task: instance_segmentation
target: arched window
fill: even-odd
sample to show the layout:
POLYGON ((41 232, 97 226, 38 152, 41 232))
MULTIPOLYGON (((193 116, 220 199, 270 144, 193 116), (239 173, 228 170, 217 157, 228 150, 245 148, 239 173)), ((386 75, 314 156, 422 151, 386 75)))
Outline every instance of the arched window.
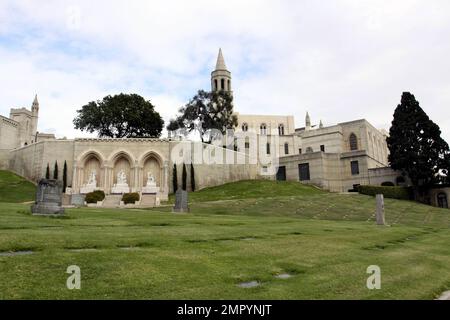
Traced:
POLYGON ((221 79, 221 90, 225 90, 225 79, 221 79))
POLYGON ((448 201, 447 196, 446 194, 442 192, 437 195, 437 199, 438 205, 440 208, 448 208, 448 201))
POLYGON ((248 130, 248 124, 247 123, 243 123, 242 126, 242 130, 243 132, 247 132, 248 130))
POLYGON ((261 124, 260 129, 261 136, 262 135, 267 135, 267 128, 266 124, 261 124))
POLYGON ((282 124, 281 123, 278 127, 279 134, 280 136, 284 136, 285 131, 284 130, 284 125, 282 124))
POLYGON ((216 90, 220 89, 218 87, 218 82, 216 78, 214 81, 214 90, 218 91, 216 90))
POLYGON ((287 156, 289 153, 289 145, 290 144, 286 143, 284 145, 284 151, 287 156))
POLYGON ((351 151, 358 150, 358 143, 357 136, 353 133, 351 133, 349 139, 350 149, 351 151))
POLYGON ((229 79, 227 82, 227 90, 230 91, 231 91, 231 83, 229 79))

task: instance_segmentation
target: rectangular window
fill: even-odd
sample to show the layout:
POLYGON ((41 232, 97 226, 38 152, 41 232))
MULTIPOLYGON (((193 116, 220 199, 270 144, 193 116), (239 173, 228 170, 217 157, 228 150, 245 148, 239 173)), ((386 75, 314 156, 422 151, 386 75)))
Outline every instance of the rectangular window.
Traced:
POLYGON ((245 148, 248 149, 250 148, 250 143, 249 142, 245 142, 245 148))
POLYGON ((352 161, 351 164, 351 171, 352 175, 358 175, 360 174, 359 167, 359 162, 357 161, 352 161))
POLYGON ((287 156, 289 153, 289 145, 286 143, 284 146, 284 151, 287 156))
POLYGON ((320 148, 321 152, 325 152, 325 145, 321 145, 320 148))
POLYGON ((267 154, 271 154, 270 145, 270 143, 267 143, 266 148, 266 152, 267 154))
POLYGON ((309 181, 310 179, 310 174, 309 163, 304 163, 306 164, 300 164, 298 165, 299 169, 299 177, 300 181, 309 181))
POLYGON ((299 148, 299 154, 302 154, 302 150, 303 149, 299 148))

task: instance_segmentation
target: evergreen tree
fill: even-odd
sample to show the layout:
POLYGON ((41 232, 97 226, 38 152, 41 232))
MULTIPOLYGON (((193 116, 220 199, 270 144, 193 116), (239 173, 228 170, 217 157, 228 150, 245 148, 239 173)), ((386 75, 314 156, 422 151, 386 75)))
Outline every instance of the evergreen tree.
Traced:
POLYGON ((53 175, 53 179, 57 180, 58 178, 58 165, 56 160, 55 162, 53 175))
POLYGON ((195 178, 194 167, 192 163, 191 162, 190 178, 191 188, 192 192, 195 192, 196 188, 195 182, 195 178))
POLYGON ((178 181, 177 172, 177 168, 176 164, 174 164, 173 171, 173 191, 175 194, 178 189, 178 181))
POLYGON ((47 165, 45 177, 46 179, 50 179, 50 173, 49 162, 47 165))
POLYGON ((182 180, 182 190, 187 190, 187 175, 186 166, 183 162, 182 180))
POLYGON ((64 161, 63 172, 63 192, 65 192, 67 185, 67 165, 66 161, 64 161))
POLYGON ((433 184, 441 182, 445 179, 450 167, 450 153, 448 144, 441 137, 441 132, 439 126, 434 123, 427 115, 411 93, 404 92, 401 99, 401 102, 395 110, 394 117, 387 142, 390 151, 389 160, 392 169, 401 171, 404 175, 408 175, 416 189, 416 190, 423 189, 433 184))

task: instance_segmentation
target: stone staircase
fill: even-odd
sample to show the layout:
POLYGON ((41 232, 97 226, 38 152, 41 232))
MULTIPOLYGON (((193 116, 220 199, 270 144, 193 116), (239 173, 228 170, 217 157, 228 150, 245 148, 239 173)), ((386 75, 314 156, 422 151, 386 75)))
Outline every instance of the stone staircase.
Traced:
POLYGON ((141 199, 140 206, 151 207, 155 207, 156 205, 156 195, 150 194, 143 194, 141 197, 141 199))
POLYGON ((116 207, 120 206, 121 198, 122 200, 122 195, 106 195, 106 196, 103 203, 103 207, 116 207))

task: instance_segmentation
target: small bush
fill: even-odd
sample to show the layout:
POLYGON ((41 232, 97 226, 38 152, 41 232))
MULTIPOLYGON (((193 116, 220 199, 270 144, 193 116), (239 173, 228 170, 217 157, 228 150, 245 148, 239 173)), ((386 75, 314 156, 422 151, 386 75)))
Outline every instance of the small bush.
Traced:
POLYGON ((86 194, 85 201, 88 203, 96 203, 99 201, 103 201, 105 197, 105 195, 104 191, 100 190, 96 190, 96 191, 86 194))
POLYGON ((122 198, 122 201, 126 204, 133 204, 140 199, 139 193, 125 193, 122 198))
POLYGON ((378 194, 383 194, 385 198, 399 199, 404 200, 411 200, 413 197, 411 188, 404 187, 390 186, 373 186, 368 185, 364 186, 358 186, 358 193, 367 195, 374 196, 378 194))

